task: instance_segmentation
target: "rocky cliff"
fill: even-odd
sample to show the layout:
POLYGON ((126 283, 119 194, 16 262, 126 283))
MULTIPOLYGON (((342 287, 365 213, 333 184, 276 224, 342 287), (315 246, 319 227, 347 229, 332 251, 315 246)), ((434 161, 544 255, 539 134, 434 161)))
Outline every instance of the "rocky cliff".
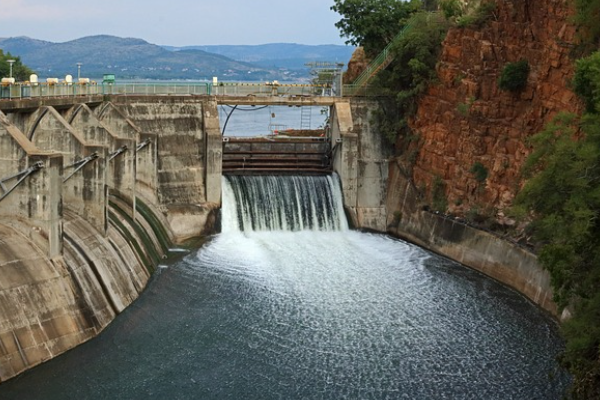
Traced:
POLYGON ((355 81, 366 68, 368 65, 368 63, 363 47, 357 47, 353 54, 351 58, 348 63, 347 69, 343 75, 343 84, 350 84, 355 81))
POLYGON ((417 114, 410 125, 422 140, 412 171, 412 177, 417 187, 431 188, 436 176, 444 181, 449 211, 459 214, 475 210, 502 219, 504 209, 510 206, 518 188, 520 169, 530 151, 526 140, 538 131, 560 111, 577 111, 580 106, 575 95, 568 87, 574 71, 573 61, 570 55, 576 32, 570 21, 572 2, 567 0, 498 0, 493 17, 480 27, 452 28, 446 37, 437 70, 439 81, 429 89, 419 102, 417 114), (529 61, 530 69, 526 88, 517 93, 500 90, 497 83, 505 64, 523 59, 529 61), (476 163, 482 175, 476 176, 472 170, 476 163))

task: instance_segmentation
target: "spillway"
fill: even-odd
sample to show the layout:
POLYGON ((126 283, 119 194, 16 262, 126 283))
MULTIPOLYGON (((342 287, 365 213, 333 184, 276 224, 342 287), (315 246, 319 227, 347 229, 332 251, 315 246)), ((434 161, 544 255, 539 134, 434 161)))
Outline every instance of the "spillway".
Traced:
POLYGON ((291 231, 314 230, 336 231, 348 229, 344 214, 339 180, 336 175, 316 176, 253 176, 233 175, 223 178, 222 232, 227 233, 241 231, 291 231))
POLYGON ((562 347, 555 322, 520 295, 471 270, 412 245, 389 237, 349 230, 343 217, 340 188, 335 177, 235 177, 223 177, 222 232, 209 243, 180 261, 161 270, 141 298, 96 339, 0 387, 0 398, 57 399, 68 398, 277 399, 560 399, 569 379, 557 366, 555 358, 562 347))

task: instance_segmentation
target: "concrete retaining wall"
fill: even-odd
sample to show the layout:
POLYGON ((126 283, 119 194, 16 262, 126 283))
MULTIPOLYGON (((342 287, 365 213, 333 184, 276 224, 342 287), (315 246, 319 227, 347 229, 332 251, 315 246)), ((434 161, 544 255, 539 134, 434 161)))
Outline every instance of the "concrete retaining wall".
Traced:
POLYGON ((0 381, 6 380, 95 336, 134 300, 144 288, 154 268, 165 255, 170 244, 203 233, 209 212, 219 207, 222 145, 215 102, 209 99, 134 99, 113 103, 57 103, 55 107, 41 104, 37 107, 4 107, 7 114, 0 113, 0 176, 8 190, 0 201, 0 381), (20 184, 12 188, 24 171, 31 171, 20 184))
POLYGON ((408 169, 397 160, 391 159, 372 118, 372 113, 378 106, 376 102, 354 99, 349 103, 339 102, 333 106, 332 127, 333 144, 338 144, 334 160, 334 170, 339 174, 343 187, 344 203, 355 227, 389 233, 408 240, 459 262, 483 273, 519 291, 541 307, 557 316, 557 308, 553 301, 549 275, 538 263, 535 255, 515 245, 488 233, 422 210, 424 204, 420 199, 420 195, 403 173, 408 169))
POLYGON ((156 166, 157 170, 156 189, 157 203, 168 219, 176 241, 198 236, 202 233, 211 212, 220 206, 221 178, 222 140, 220 135, 216 100, 203 98, 192 98, 184 96, 152 97, 144 96, 136 97, 128 96, 115 99, 114 104, 146 135, 153 136, 156 143, 156 166))
POLYGON ((423 210, 417 190, 413 187, 402 171, 401 164, 393 162, 390 167, 389 191, 387 196, 388 212, 388 232, 448 257, 485 274, 515 289, 552 314, 558 317, 557 307, 553 301, 549 274, 539 264, 535 255, 494 235, 471 227, 459 222, 423 210))
POLYGON ((372 112, 378 107, 376 102, 364 100, 352 100, 352 102, 338 102, 334 105, 332 115, 332 135, 333 145, 337 147, 334 154, 334 169, 338 174, 342 182, 344 201, 344 205, 353 221, 353 225, 361 228, 385 231, 386 225, 386 210, 385 195, 387 188, 389 151, 384 144, 380 135, 372 121, 372 112))

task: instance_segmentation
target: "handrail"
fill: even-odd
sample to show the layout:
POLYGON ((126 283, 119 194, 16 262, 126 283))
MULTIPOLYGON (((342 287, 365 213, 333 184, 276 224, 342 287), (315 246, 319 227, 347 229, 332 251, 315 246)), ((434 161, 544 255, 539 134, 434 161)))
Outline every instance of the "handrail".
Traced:
POLYGON ((410 20, 391 41, 386 46, 369 64, 365 69, 353 82, 350 87, 344 87, 352 92, 352 94, 345 92, 345 95, 351 96, 357 94, 363 86, 365 86, 368 81, 381 70, 388 66, 394 58, 394 54, 390 50, 398 40, 403 37, 412 26, 412 22, 410 20))
POLYGON ((209 82, 170 82, 166 81, 160 82, 107 82, 97 83, 93 81, 89 83, 68 83, 64 82, 54 83, 39 83, 21 82, 10 84, 1 84, 0 89, 0 100, 9 99, 63 97, 86 95, 106 95, 110 94, 121 95, 217 95, 244 96, 248 95, 259 96, 324 96, 331 95, 331 86, 320 84, 285 83, 271 82, 256 83, 246 82, 220 82, 216 84, 209 82))

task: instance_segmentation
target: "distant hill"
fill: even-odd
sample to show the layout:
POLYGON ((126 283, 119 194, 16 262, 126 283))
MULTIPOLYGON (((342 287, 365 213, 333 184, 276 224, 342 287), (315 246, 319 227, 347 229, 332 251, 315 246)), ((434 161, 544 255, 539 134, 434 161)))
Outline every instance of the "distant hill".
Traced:
POLYGON ((0 48, 21 57, 22 62, 37 72, 40 77, 62 77, 68 74, 76 76, 78 62, 82 62, 81 75, 86 77, 99 78, 105 73, 114 73, 119 79, 210 79, 214 76, 234 80, 252 80, 277 79, 276 72, 246 63, 235 61, 223 56, 198 50, 189 50, 173 52, 139 39, 100 35, 87 37, 63 43, 55 43, 23 37, 7 38, 0 42, 0 48))
POLYGON ((327 62, 347 64, 353 53, 355 48, 351 46, 333 45, 307 45, 288 43, 271 43, 273 44, 253 45, 213 45, 178 47, 166 46, 163 47, 169 50, 176 51, 188 50, 192 49, 205 51, 211 53, 222 55, 235 60, 250 63, 267 68, 277 67, 275 68, 306 69, 305 64, 313 62, 327 62))
POLYGON ((48 77, 63 77, 67 74, 77 76, 77 63, 82 63, 81 76, 99 80, 104 73, 113 73, 120 79, 203 79, 210 80, 215 75, 221 80, 242 80, 246 81, 287 80, 297 81, 310 79, 309 69, 303 65, 311 61, 325 61, 347 62, 353 49, 347 46, 326 45, 322 46, 311 46, 292 44, 273 44, 254 46, 195 46, 179 48, 158 46, 137 38, 123 38, 105 35, 97 35, 62 43, 56 43, 24 37, 16 37, 0 39, 0 49, 20 57, 22 62, 34 70, 42 79, 48 77))

